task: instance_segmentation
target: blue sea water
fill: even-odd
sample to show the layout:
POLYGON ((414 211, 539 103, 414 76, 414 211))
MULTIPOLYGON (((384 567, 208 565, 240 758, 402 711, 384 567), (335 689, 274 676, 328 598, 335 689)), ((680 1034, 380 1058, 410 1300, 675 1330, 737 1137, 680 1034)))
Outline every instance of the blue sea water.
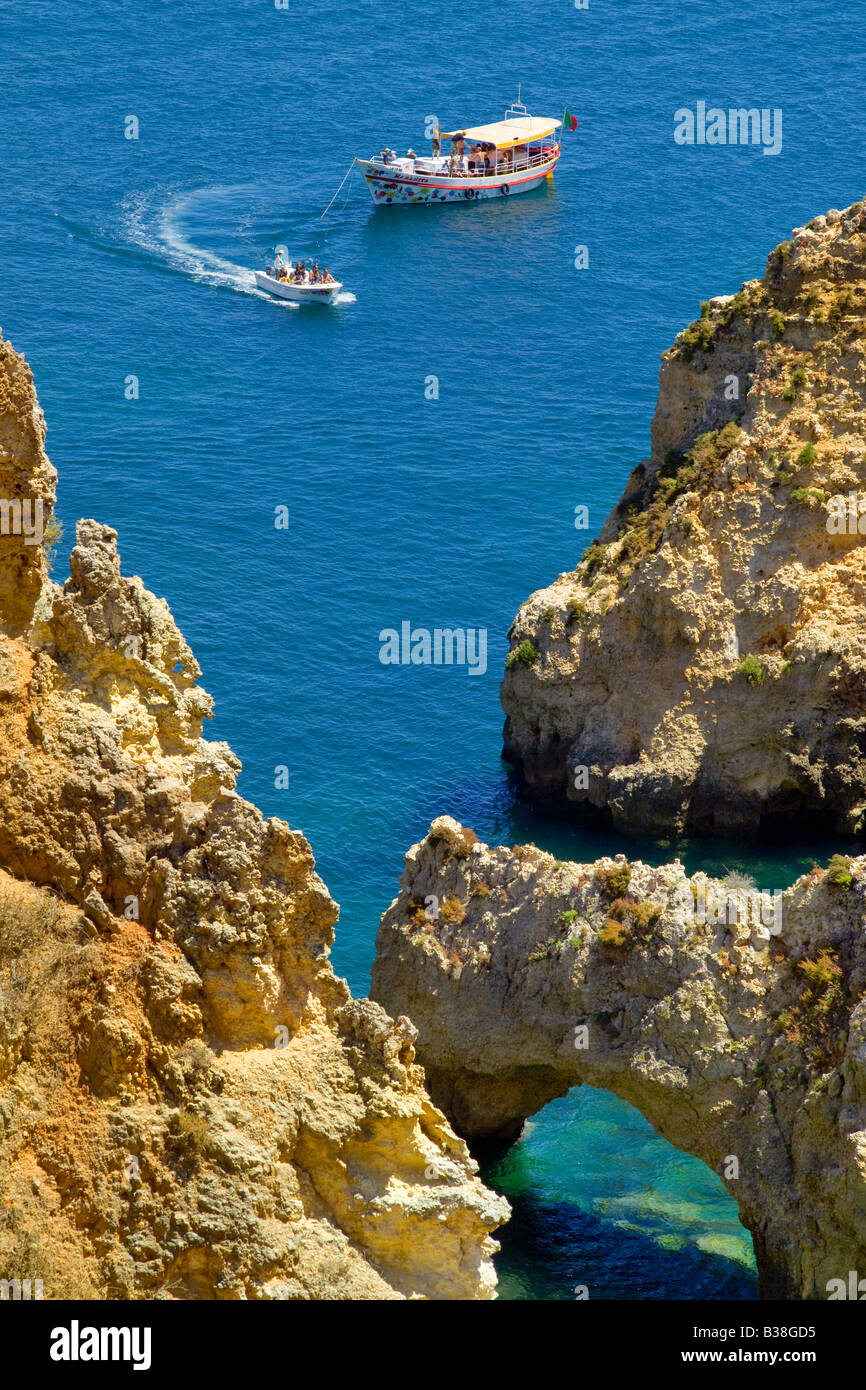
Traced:
MULTIPOLYGON (((405 850, 446 810, 495 843, 530 841, 583 860, 615 848, 659 862, 678 853, 691 868, 746 867, 765 888, 781 887, 829 846, 637 842, 554 823, 522 802, 501 762, 498 690, 509 625, 522 599, 574 563, 589 537, 574 530, 575 506, 588 505, 594 535, 635 462, 647 454, 660 353, 707 299, 762 273, 768 251, 804 220, 866 193, 862 80, 866 27, 860 0, 593 0, 581 11, 568 0, 405 4, 227 0, 217 6, 70 0, 0 3, 2 198, 0 323, 34 368, 67 531, 56 569, 61 580, 76 517, 92 515, 118 528, 124 565, 166 599, 204 668, 203 683, 217 701, 211 736, 228 740, 244 762, 240 791, 309 835, 325 880, 343 908, 333 958, 356 992, 366 992, 378 916, 394 896, 405 850), (498 118, 518 92, 535 114, 578 113, 554 183, 520 199, 448 208, 375 209, 357 173, 321 219, 353 156, 421 144, 429 115, 446 127, 498 118), (417 626, 482 627, 489 631, 488 671, 380 665, 379 632, 407 620, 417 626), (675 145, 674 111, 699 102, 782 109, 783 150, 675 145), (250 274, 277 240, 330 266, 351 293, 331 310, 290 309, 256 295, 250 274), (291 769, 288 791, 274 788, 277 765, 291 769), (276 507, 290 508, 289 531, 274 528, 276 507), (575 269, 576 247, 588 247, 589 268, 575 269)), ((585 1088, 548 1107, 489 1175, 516 1205, 500 1258, 504 1298, 565 1298, 587 1282, 593 1297, 755 1297, 751 1246, 717 1177, 661 1141, 629 1106, 585 1088)))

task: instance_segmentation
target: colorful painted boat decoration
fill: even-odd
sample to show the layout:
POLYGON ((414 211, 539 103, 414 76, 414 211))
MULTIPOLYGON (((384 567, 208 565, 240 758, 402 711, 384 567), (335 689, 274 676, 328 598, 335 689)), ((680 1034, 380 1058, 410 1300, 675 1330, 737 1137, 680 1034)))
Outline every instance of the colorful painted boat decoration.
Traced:
POLYGON ((519 100, 506 110, 503 120, 479 126, 433 134, 433 151, 430 157, 419 157, 411 150, 401 158, 388 149, 372 159, 354 161, 362 169, 374 202, 379 205, 449 203, 513 196, 537 188, 543 181, 552 179, 560 156, 562 119, 533 117, 519 100), (450 152, 443 154, 441 141, 450 141, 450 152))

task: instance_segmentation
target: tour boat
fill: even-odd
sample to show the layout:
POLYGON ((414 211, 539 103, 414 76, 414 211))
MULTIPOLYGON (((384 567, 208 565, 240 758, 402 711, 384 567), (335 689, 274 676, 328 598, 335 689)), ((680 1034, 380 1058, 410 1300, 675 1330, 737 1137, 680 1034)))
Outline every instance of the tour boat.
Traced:
POLYGON ((255 282, 258 288, 280 298, 299 303, 331 303, 342 288, 342 282, 332 280, 325 282, 311 280, 308 275, 303 279, 280 279, 278 273, 281 267, 290 270, 288 253, 285 247, 276 247, 274 253, 274 264, 268 267, 268 271, 255 271, 255 282))
POLYGON ((412 151, 400 158, 387 149, 375 158, 354 161, 362 168, 374 202, 380 205, 446 203, 504 197, 530 191, 552 177, 562 149, 558 133, 563 121, 532 116, 520 100, 506 110, 503 121, 441 133, 440 141, 450 140, 450 155, 438 154, 420 158, 412 151))

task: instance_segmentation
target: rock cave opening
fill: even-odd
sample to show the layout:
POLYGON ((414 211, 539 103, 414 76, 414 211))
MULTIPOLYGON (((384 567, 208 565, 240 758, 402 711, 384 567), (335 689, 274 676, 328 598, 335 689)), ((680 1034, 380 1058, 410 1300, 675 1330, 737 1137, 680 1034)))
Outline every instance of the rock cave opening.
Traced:
POLYGON ((637 1109, 611 1093, 585 1084, 550 1102, 527 1122, 520 1139, 481 1168, 484 1181, 507 1197, 512 1207, 512 1219, 496 1234, 502 1248, 496 1259, 500 1299, 757 1299, 758 1287, 752 1237, 739 1221, 737 1205, 718 1176, 700 1160, 677 1149, 659 1135, 637 1109))

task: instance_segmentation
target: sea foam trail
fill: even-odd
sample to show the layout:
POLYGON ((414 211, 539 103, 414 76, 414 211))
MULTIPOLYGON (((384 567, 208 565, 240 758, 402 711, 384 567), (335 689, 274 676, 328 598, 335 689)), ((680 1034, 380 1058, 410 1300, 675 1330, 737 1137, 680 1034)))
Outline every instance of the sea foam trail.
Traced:
POLYGON ((209 249, 195 244, 183 223, 207 204, 208 200, 224 190, 210 188, 175 195, 161 207, 153 208, 154 194, 130 194, 121 205, 121 217, 124 234, 133 244, 199 283, 226 288, 266 300, 278 306, 295 309, 300 306, 289 301, 278 301, 256 287, 253 270, 233 262, 209 249))

